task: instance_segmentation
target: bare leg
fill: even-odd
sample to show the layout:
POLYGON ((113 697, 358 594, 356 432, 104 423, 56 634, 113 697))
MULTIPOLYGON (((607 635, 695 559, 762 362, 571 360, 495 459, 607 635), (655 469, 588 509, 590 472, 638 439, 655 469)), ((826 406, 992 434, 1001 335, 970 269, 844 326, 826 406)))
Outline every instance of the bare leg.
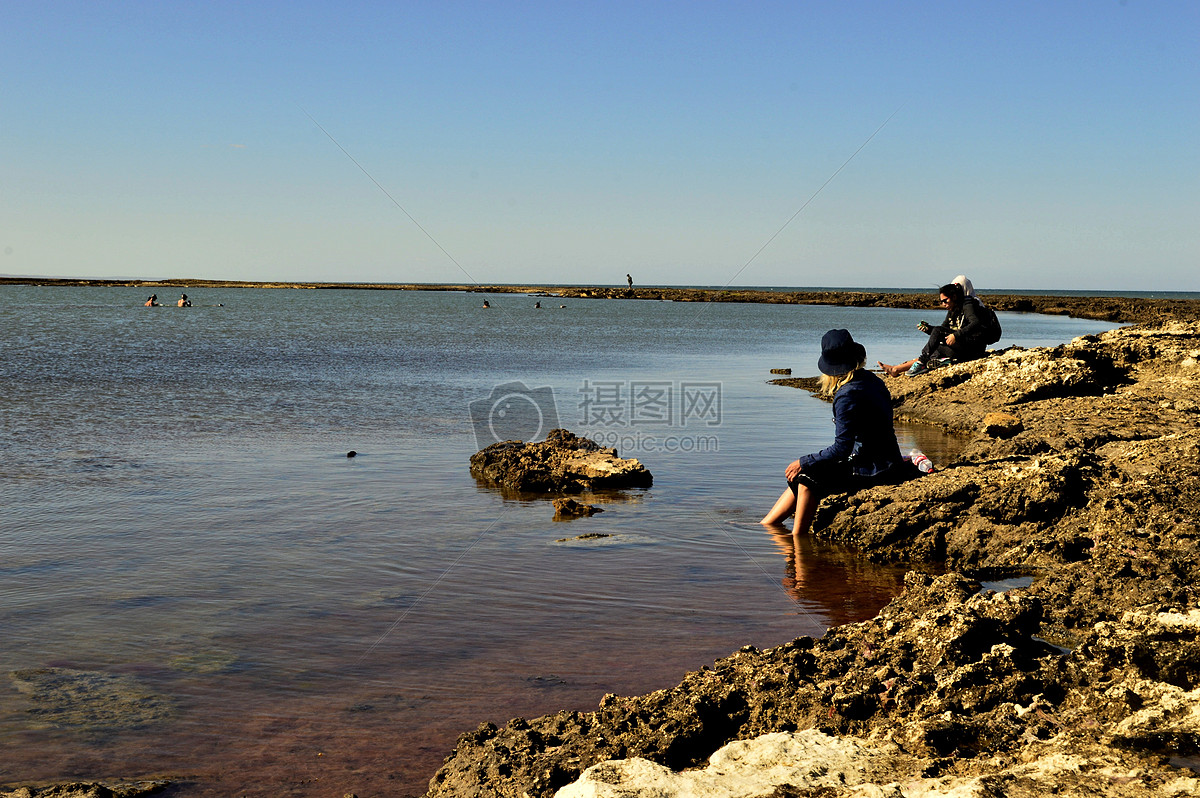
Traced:
POLYGON ((789 516, 791 515, 795 508, 797 496, 788 486, 783 492, 771 510, 759 523, 770 526, 779 524, 789 516))
POLYGON ((795 499, 795 519, 793 527, 793 536, 797 537, 808 532, 814 519, 816 510, 820 499, 804 484, 800 482, 797 486, 797 493, 795 499))
POLYGON ((797 490, 794 494, 790 487, 785 489, 770 512, 759 522, 765 526, 780 526, 783 521, 794 512, 795 516, 793 527, 793 535, 798 536, 807 532, 813 521, 817 507, 820 499, 803 483, 798 483, 797 490))
POLYGON ((877 362, 880 369, 890 376, 900 376, 906 373, 906 372, 916 360, 915 358, 900 364, 894 365, 888 365, 881 362, 877 362))

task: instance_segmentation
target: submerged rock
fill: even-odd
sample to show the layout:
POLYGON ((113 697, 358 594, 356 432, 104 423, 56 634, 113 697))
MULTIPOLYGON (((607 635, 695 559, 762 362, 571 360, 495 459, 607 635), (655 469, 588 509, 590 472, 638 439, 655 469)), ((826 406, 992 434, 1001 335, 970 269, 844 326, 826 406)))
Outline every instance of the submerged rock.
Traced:
POLYGON ((493 444, 481 450, 470 458, 470 472, 483 482, 508 490, 531 493, 577 493, 587 490, 608 490, 651 487, 652 475, 638 460, 619 458, 615 449, 604 448, 590 439, 579 437, 564 429, 553 429, 542 442, 507 441, 493 444))
POLYGON ((28 696, 31 705, 27 712, 43 727, 80 727, 94 731, 106 731, 144 726, 173 718, 176 714, 175 706, 169 698, 154 693, 133 676, 60 668, 36 668, 13 671, 10 675, 16 688, 28 696))
POLYGON ((603 512, 603 508, 597 508, 589 504, 582 504, 570 498, 559 498, 553 500, 553 505, 555 509, 554 520, 569 520, 581 517, 589 517, 598 513, 603 512))
POLYGON ((123 783, 80 782, 49 785, 26 785, 0 790, 0 798, 139 798, 160 793, 172 784, 163 780, 149 780, 123 783))

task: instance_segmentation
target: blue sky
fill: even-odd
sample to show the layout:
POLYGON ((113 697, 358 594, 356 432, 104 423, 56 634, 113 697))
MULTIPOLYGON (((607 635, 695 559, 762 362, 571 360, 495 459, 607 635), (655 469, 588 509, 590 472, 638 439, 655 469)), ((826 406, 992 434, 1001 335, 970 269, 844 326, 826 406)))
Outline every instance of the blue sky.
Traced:
POLYGON ((0 0, 4 45, 0 55, 0 275, 400 282, 622 284, 628 271, 638 284, 929 287, 966 272, 980 289, 1200 290, 1200 2, 549 2, 29 3, 0 0))

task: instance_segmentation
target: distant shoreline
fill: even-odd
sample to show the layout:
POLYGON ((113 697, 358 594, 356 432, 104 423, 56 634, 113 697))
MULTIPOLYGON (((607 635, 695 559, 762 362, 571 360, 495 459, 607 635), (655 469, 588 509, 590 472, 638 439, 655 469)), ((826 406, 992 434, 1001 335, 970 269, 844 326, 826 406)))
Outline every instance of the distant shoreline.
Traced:
MULTIPOLYGON (((538 294, 563 298, 648 300, 659 301, 830 305, 834 306, 936 309, 934 290, 922 293, 891 292, 884 290, 774 290, 695 288, 629 288, 609 286, 421 284, 300 282, 280 281, 261 282, 178 278, 154 280, 12 277, 0 277, 0 285, 32 285, 54 287, 100 287, 185 288, 191 290, 226 288, 452 291, 499 294, 538 294)), ((1060 315, 1122 323, 1153 324, 1171 319, 1200 320, 1200 299, 1174 299, 1114 296, 1067 296, 991 293, 980 292, 987 304, 995 310, 1060 315)))

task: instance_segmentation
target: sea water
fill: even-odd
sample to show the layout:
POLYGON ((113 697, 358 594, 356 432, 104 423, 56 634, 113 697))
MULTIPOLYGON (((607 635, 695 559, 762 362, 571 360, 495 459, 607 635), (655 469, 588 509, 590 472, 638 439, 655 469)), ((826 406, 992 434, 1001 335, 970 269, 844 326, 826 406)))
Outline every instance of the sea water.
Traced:
MULTIPOLYGON (((605 693, 633 694, 674 685, 681 676, 747 644, 766 647, 872 615, 900 589, 903 569, 874 566, 837 547, 771 535, 756 523, 778 496, 786 463, 831 442, 830 406, 806 392, 768 384, 773 367, 813 376, 822 333, 848 327, 873 361, 902 362, 921 348, 917 320, 939 321, 938 311, 601 300, 423 291, 212 289, 189 291, 194 307, 143 307, 145 289, 0 286, 0 749, 0 782, 169 775, 188 796, 418 794, 459 735, 487 721, 593 707, 605 693), (640 459, 654 475, 653 488, 585 498, 604 512, 564 524, 546 499, 504 496, 469 476, 468 457, 497 438, 543 436, 551 426, 566 427, 640 459)), ((1002 312, 1006 344, 1055 345, 1112 324, 1002 312)), ((920 428, 900 428, 902 447, 918 445, 936 461, 951 455, 942 436, 920 428)))

